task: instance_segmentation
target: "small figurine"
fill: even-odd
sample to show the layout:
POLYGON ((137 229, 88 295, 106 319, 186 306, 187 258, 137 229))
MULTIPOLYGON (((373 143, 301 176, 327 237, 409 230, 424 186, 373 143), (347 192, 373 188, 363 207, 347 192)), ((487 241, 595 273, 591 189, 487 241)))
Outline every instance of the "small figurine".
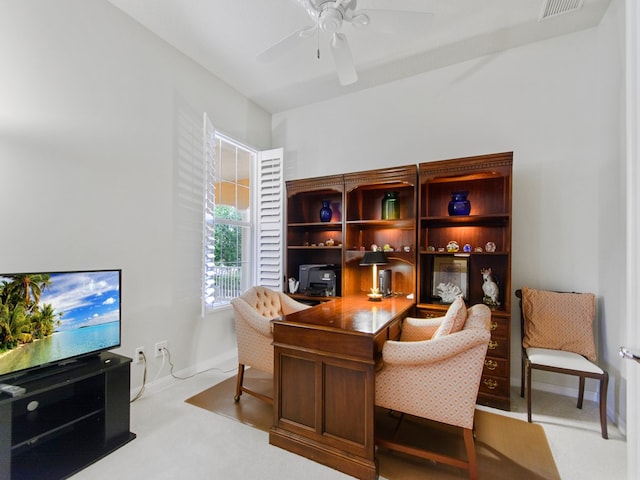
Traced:
POLYGON ((293 277, 290 277, 288 281, 289 285, 289 293, 294 294, 297 292, 299 285, 299 281, 295 280, 297 279, 293 277))
POLYGON ((499 290, 497 282, 497 277, 492 274, 492 268, 486 268, 480 270, 483 278, 483 283, 482 288, 484 293, 483 302, 488 305, 494 307, 500 305, 498 301, 499 290))
POLYGON ((457 296, 462 294, 462 290, 456 285, 450 282, 446 283, 439 283, 436 288, 439 295, 444 303, 453 303, 457 296))
POLYGON ((451 253, 458 252, 459 248, 459 244, 455 241, 451 240, 453 241, 449 241, 447 245, 447 251, 451 253))

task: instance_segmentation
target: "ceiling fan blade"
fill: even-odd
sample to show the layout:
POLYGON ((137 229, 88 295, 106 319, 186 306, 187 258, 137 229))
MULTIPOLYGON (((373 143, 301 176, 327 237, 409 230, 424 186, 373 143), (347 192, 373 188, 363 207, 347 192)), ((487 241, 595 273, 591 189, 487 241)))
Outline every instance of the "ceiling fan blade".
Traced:
MULTIPOLYGON (((434 15, 431 13, 415 11, 411 11, 376 9, 365 9, 354 12, 354 18, 356 14, 364 14, 370 19, 366 27, 372 30, 383 33, 394 33, 424 31, 430 29, 433 21, 434 15)), ((357 22, 353 22, 353 26, 357 28, 360 26, 357 22)))
POLYGON ((355 68, 351 51, 345 35, 338 33, 334 33, 331 39, 330 44, 340 84, 344 86, 357 82, 358 78, 355 68))
POLYGON ((274 60, 292 49, 304 39, 309 37, 317 29, 317 25, 306 26, 296 30, 274 44, 265 50, 258 54, 256 58, 261 61, 268 62, 274 60))

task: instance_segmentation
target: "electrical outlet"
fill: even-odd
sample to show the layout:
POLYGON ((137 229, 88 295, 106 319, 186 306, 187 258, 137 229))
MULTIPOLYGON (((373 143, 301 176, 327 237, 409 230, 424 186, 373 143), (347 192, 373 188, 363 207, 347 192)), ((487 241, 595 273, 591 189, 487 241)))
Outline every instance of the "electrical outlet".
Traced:
POLYGON ((165 354, 164 349, 168 349, 168 342, 169 341, 166 340, 158 342, 155 345, 155 357, 161 357, 165 354))
POLYGON ((144 361, 144 347, 137 347, 135 350, 134 359, 135 363, 140 363, 144 361))

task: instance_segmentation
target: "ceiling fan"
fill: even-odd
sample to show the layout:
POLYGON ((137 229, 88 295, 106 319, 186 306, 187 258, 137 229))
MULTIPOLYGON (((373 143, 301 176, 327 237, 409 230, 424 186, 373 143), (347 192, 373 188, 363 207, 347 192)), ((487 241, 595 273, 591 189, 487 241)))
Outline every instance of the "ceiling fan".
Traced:
MULTIPOLYGON (((416 29, 423 30, 429 28, 433 17, 433 13, 405 10, 372 8, 356 10, 357 0, 297 0, 298 4, 305 8, 314 24, 301 27, 274 44, 258 55, 257 58, 264 61, 269 61, 287 52, 302 40, 310 37, 316 32, 325 32, 330 35, 329 46, 333 56, 339 80, 342 86, 355 83, 358 79, 350 47, 346 36, 342 31, 343 23, 349 23, 356 29, 369 29, 384 33, 391 33, 416 29)), ((397 5, 398 1, 386 0, 391 5, 397 5)), ((321 52, 318 48, 318 59, 321 52)))

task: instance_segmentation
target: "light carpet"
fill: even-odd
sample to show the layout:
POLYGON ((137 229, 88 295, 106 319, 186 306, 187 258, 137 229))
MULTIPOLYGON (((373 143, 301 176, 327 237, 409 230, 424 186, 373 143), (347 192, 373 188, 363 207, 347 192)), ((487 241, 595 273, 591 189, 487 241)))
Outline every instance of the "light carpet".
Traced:
MULTIPOLYGON (((483 480, 510 480, 515 478, 533 480, 549 480, 560 479, 544 430, 541 426, 482 410, 477 410, 475 420, 479 478, 483 480)), ((267 432, 273 421, 273 406, 244 393, 239 402, 234 402, 236 377, 234 376, 186 400, 190 404, 221 415, 267 432)), ((415 480, 427 478, 442 480, 468 478, 467 473, 460 469, 380 449, 377 453, 380 477, 390 480, 415 480)), ((457 429, 407 416, 402 424, 398 440, 444 453, 466 458, 461 432, 457 429)), ((254 390, 270 395, 272 391, 272 378, 256 371, 248 370, 245 376, 245 385, 254 390)), ((376 414, 376 433, 384 436, 395 427, 395 419, 382 409, 377 409, 376 414)))

